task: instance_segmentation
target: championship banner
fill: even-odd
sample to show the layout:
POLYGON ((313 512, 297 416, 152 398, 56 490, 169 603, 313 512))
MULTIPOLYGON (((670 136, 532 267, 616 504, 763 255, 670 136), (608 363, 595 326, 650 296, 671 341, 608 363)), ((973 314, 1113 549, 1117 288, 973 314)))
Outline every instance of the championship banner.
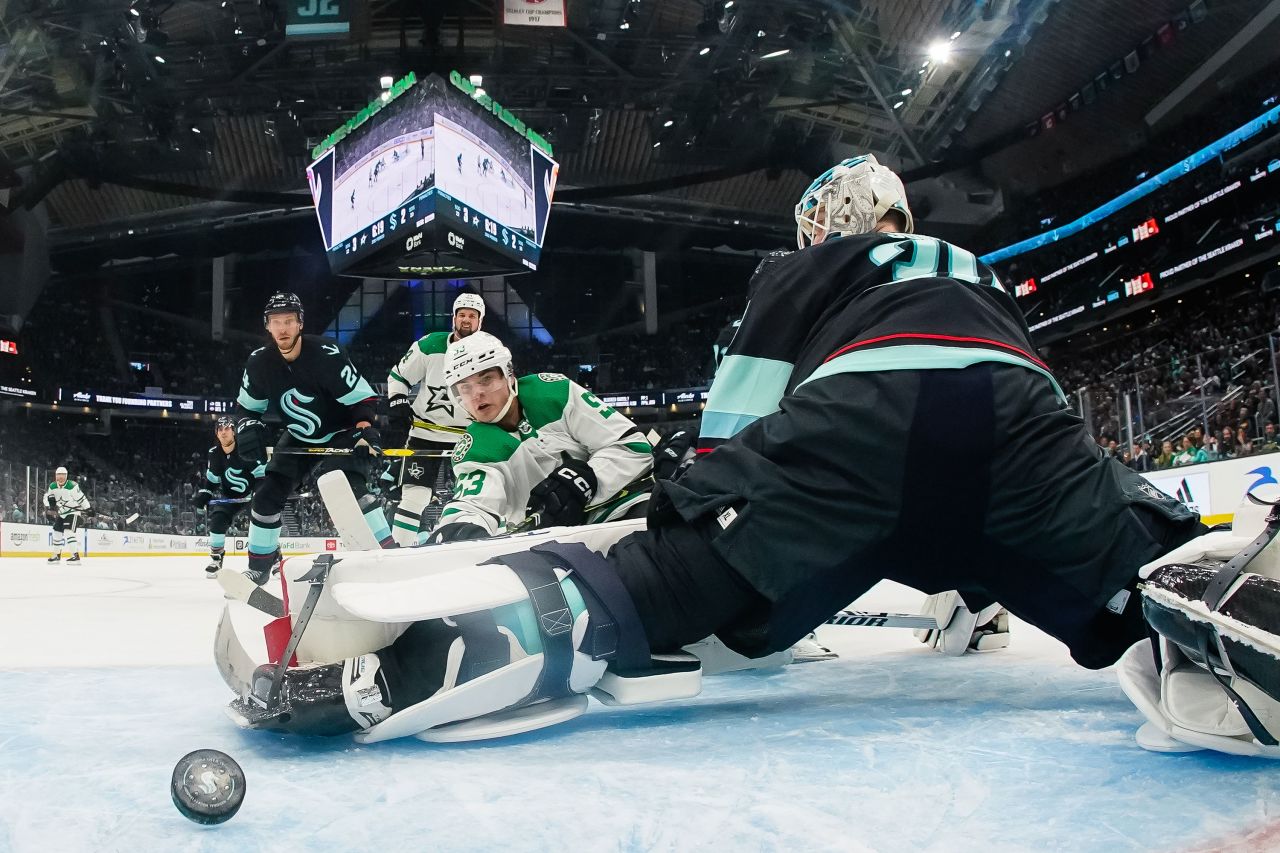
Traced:
POLYGON ((503 23, 509 25, 536 26, 567 26, 565 0, 503 0, 503 23))

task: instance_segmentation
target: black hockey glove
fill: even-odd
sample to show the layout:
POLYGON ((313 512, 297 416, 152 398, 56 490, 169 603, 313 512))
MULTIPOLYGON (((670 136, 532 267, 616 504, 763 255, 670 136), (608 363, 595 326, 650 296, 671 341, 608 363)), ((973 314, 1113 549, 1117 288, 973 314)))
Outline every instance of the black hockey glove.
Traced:
POLYGON ((538 527, 582 524, 585 516, 585 507, 591 503, 598 486, 596 475, 586 462, 573 459, 567 452, 563 452, 561 465, 531 490, 526 512, 530 517, 536 514, 540 517, 538 527))
POLYGON ((388 401, 388 425, 387 446, 399 448, 406 446, 407 441, 414 417, 410 399, 404 394, 391 396, 388 401))
POLYGON ((354 457, 366 463, 367 477, 368 482, 376 482, 382 467, 382 439, 377 428, 372 425, 355 430, 354 457))
POLYGON ((653 450, 654 464, 653 473, 654 479, 674 480, 691 463, 694 456, 693 450, 694 434, 685 430, 678 430, 660 440, 653 450))
POLYGON ((482 526, 465 522, 456 522, 439 526, 429 537, 427 543, 432 545, 460 541, 482 539, 486 538, 490 535, 482 526))
POLYGON ((263 422, 255 418, 241 418, 236 427, 236 449, 240 458, 250 463, 255 467, 267 461, 266 449, 269 437, 268 428, 263 422))
POLYGON ((213 492, 206 488, 202 488, 193 496, 193 503, 197 509, 205 510, 210 502, 215 496, 213 492))

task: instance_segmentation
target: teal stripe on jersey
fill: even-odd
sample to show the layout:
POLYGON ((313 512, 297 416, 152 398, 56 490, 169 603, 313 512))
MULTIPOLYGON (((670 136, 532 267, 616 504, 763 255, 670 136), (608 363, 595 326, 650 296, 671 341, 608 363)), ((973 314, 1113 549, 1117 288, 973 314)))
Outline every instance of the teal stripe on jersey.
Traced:
POLYGON ((349 406, 370 398, 377 396, 364 378, 360 378, 356 385, 351 391, 339 398, 338 403, 349 406))
POLYGON ((785 361, 740 355, 728 355, 722 362, 717 370, 703 416, 703 422, 700 433, 703 438, 728 438, 753 421, 777 410, 794 366, 785 361))
POLYGON ((997 350, 926 345, 902 345, 851 351, 826 362, 798 385, 797 389, 810 381, 841 373, 933 369, 962 369, 976 364, 993 362, 1009 364, 1030 369, 1046 377, 1051 383, 1055 393, 1063 403, 1067 402, 1066 396, 1050 372, 1025 359, 1013 354, 997 350))
POLYGON ((706 410, 703 415, 699 434, 701 438, 710 439, 729 439, 758 419, 758 416, 716 412, 706 410))
POLYGON ((221 478, 213 473, 213 472, 207 469, 206 472, 206 479, 209 483, 217 484, 221 483, 221 478))
POLYGON ((237 400, 238 404, 247 410, 259 413, 265 412, 268 408, 268 404, 266 400, 259 400, 250 396, 246 390, 242 389, 238 395, 237 400))

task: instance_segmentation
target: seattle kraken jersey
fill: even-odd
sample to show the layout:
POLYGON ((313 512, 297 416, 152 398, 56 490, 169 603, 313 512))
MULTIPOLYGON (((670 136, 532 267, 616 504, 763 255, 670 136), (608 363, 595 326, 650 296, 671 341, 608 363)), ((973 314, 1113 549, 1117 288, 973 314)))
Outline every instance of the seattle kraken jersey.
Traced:
POLYGON ((205 477, 207 487, 211 489, 219 489, 225 497, 244 497, 250 494, 255 478, 265 472, 265 466, 261 466, 256 470, 251 470, 248 463, 239 457, 234 448, 228 455, 220 445, 215 445, 208 450, 205 477))
POLYGON ((750 302, 716 373, 702 420, 699 452, 709 451, 754 421, 779 409, 780 399, 808 381, 841 372, 963 368, 977 362, 1012 363, 1041 373, 1053 381, 1046 365, 1037 357, 1020 310, 995 273, 968 251, 931 237, 892 233, 875 233, 833 239, 761 264, 750 284, 750 302))
POLYGON ((318 336, 302 335, 300 356, 293 362, 286 361, 273 344, 259 349, 250 354, 237 400, 240 417, 248 414, 280 420, 297 441, 313 444, 323 444, 342 431, 352 429, 356 423, 349 408, 368 400, 371 406, 376 394, 352 363, 344 349, 333 340, 318 336))

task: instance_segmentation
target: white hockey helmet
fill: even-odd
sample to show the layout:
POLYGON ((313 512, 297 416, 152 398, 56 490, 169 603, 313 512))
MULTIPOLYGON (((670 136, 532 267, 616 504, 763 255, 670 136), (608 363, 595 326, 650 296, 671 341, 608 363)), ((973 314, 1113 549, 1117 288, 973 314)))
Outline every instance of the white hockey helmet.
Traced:
POLYGON ((506 403, 498 414, 486 421, 491 423, 501 420, 508 412, 517 395, 517 384, 510 350, 491 333, 477 332, 466 337, 450 343, 446 349, 443 375, 451 402, 470 414, 456 388, 459 382, 484 371, 495 368, 501 370, 506 379, 510 392, 506 403))
POLYGON ((67 475, 68 471, 66 467, 60 466, 55 469, 55 475, 61 474, 62 475, 67 475))
POLYGON ((847 159, 827 170, 810 184, 795 207, 798 246, 802 249, 833 235, 854 235, 872 232, 881 218, 892 210, 898 211, 905 220, 904 232, 911 233, 914 227, 913 218, 908 206, 904 187, 898 175, 888 168, 879 164, 873 155, 868 154, 847 159))
POLYGON ((485 315, 485 303, 483 299, 480 295, 468 292, 463 292, 455 300, 452 307, 452 313, 455 314, 461 309, 471 309, 476 311, 479 315, 482 323, 485 315))

